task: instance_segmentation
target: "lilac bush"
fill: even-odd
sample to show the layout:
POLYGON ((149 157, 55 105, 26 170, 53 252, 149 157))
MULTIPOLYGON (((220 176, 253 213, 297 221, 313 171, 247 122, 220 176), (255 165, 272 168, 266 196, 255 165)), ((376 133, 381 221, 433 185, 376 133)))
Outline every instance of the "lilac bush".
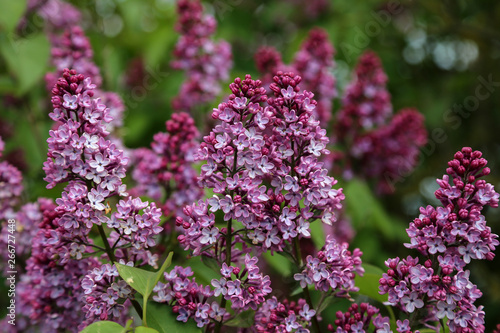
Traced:
MULTIPOLYGON (((428 330, 451 332, 485 332, 485 308, 475 303, 483 294, 471 279, 471 260, 493 260, 499 237, 486 224, 485 207, 497 208, 500 196, 484 178, 491 172, 481 152, 465 147, 453 156, 434 196, 442 205, 421 207, 419 217, 409 224, 407 249, 418 250, 419 257, 385 258, 386 272, 362 262, 363 250, 350 244, 354 234, 344 202, 347 185, 355 178, 366 179, 379 194, 391 194, 400 180, 418 165, 419 150, 428 141, 422 113, 408 107, 394 114, 382 64, 375 52, 363 53, 344 91, 338 91, 334 56, 336 52, 325 29, 312 28, 289 65, 283 62, 280 52, 272 46, 261 47, 254 55, 262 80, 247 75, 233 79, 227 92, 219 87, 228 80, 232 62, 231 44, 214 38, 217 22, 199 0, 178 0, 177 38, 170 67, 184 72, 186 77, 172 103, 172 112, 163 132, 155 134, 149 147, 127 148, 121 136, 125 107, 118 93, 104 91, 105 76, 94 61, 91 43, 81 26, 82 14, 74 7, 58 0, 29 1, 20 29, 35 11, 43 18, 51 50, 50 65, 54 71, 45 74, 46 89, 52 94, 47 157, 43 164, 44 180, 56 199, 40 198, 26 203, 23 197, 23 173, 7 161, 0 161, 0 218, 16 221, 16 269, 20 277, 16 284, 17 326, 2 322, 8 332, 93 332, 110 331, 163 332, 186 330, 213 332, 350 332, 404 333, 428 330), (222 101, 212 109, 208 132, 199 132, 196 122, 216 96, 222 101)), ((301 3, 310 18, 329 8, 325 1, 301 3)), ((2 236, 0 254, 9 261, 9 238, 2 236)), ((14 234, 12 224, 2 224, 2 235, 14 234)), ((0 137, 0 157, 6 145, 0 137)))

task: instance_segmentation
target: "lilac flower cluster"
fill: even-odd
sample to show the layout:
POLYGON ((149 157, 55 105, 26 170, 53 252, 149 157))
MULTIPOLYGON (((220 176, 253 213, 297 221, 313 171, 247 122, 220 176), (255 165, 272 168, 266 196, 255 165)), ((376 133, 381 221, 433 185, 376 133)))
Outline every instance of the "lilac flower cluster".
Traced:
POLYGON ((353 303, 346 312, 337 311, 336 316, 337 318, 334 323, 336 325, 328 324, 328 331, 339 333, 362 333, 368 331, 371 323, 377 329, 376 333, 386 333, 393 332, 390 330, 389 317, 384 317, 379 313, 379 309, 367 303, 357 304, 353 303))
POLYGON ((308 333, 311 331, 307 328, 311 326, 311 319, 316 315, 316 311, 310 308, 306 301, 300 298, 297 302, 285 300, 283 302, 279 302, 275 296, 274 296, 265 301, 255 314, 255 324, 253 328, 255 332, 263 333, 286 332, 308 333))
POLYGON ((243 270, 239 267, 229 266, 225 263, 222 264, 221 272, 222 278, 218 280, 214 279, 210 282, 214 288, 214 296, 222 295, 227 300, 231 300, 231 307, 236 310, 243 311, 249 309, 257 310, 259 304, 264 303, 265 297, 273 291, 270 286, 271 282, 268 275, 264 276, 257 265, 258 260, 257 257, 252 257, 248 254, 245 254, 244 263, 245 268, 243 270))
MULTIPOLYGON (((52 204, 51 200, 43 198, 39 198, 37 202, 24 204, 16 211, 10 210, 5 214, 4 219, 15 219, 16 223, 16 263, 18 266, 16 270, 22 273, 25 269, 24 264, 29 257, 31 252, 32 241, 39 229, 38 225, 42 222, 43 217, 41 207, 46 207, 52 204)), ((0 247, 2 254, 6 259, 3 265, 7 264, 7 260, 8 254, 7 250, 8 240, 7 224, 2 224, 3 229, 1 230, 0 247)))
POLYGON ((303 88, 314 93, 315 98, 318 103, 315 110, 315 114, 322 125, 326 126, 331 118, 333 99, 337 97, 336 82, 335 78, 332 73, 334 66, 333 57, 335 53, 335 49, 328 39, 328 35, 326 31, 319 28, 310 30, 308 38, 303 43, 300 49, 295 55, 294 66, 298 72, 302 77, 302 82, 303 88))
POLYGON ((381 66, 379 58, 372 52, 367 52, 361 56, 357 66, 354 79, 346 88, 342 101, 342 107, 337 116, 334 135, 334 141, 343 147, 344 152, 337 152, 332 159, 338 162, 342 161, 342 169, 335 171, 343 173, 346 178, 351 178, 353 173, 368 179, 376 180, 379 193, 389 193, 394 191, 394 183, 398 182, 416 166, 419 148, 425 144, 427 139, 423 116, 414 109, 406 109, 399 112, 392 118, 392 108, 389 94, 386 89, 387 78, 381 66))
MULTIPOLYGON (((114 212, 108 216, 113 210, 105 201, 114 196, 126 196, 125 186, 122 182, 128 160, 116 146, 106 138, 108 134, 105 124, 110 121, 109 111, 99 98, 94 98, 94 86, 89 78, 70 70, 64 70, 63 76, 52 90, 54 111, 49 116, 60 124, 57 129, 50 131, 48 159, 44 164, 46 175, 45 180, 49 182, 48 189, 59 183, 69 182, 58 200, 56 211, 61 215, 57 222, 61 233, 53 235, 55 244, 64 240, 64 246, 59 248, 58 255, 62 263, 75 259, 82 259, 84 253, 89 252, 91 247, 106 252, 102 257, 112 261, 121 260, 137 265, 148 263, 155 267, 157 257, 152 255, 147 249, 155 245, 154 236, 163 230, 159 225, 161 214, 161 210, 153 203, 149 205, 138 198, 129 197, 118 201, 114 212), (93 225, 97 225, 106 248, 95 246, 88 235, 93 225), (107 225, 112 231, 107 239, 101 225, 107 225)), ((88 324, 93 320, 111 315, 116 316, 121 307, 110 301, 106 301, 101 294, 105 292, 111 298, 110 290, 115 292, 114 296, 121 297, 120 291, 112 288, 115 282, 111 278, 98 280, 95 272, 88 274, 84 281, 101 281, 98 289, 84 289, 91 292, 86 299, 87 306, 83 307, 87 314, 87 320, 84 325, 88 324), (101 284, 110 282, 107 289, 101 284)), ((107 271, 106 264, 97 269, 101 272, 107 271)))
MULTIPOLYGON (((165 216, 170 216, 174 217, 182 215, 182 207, 200 199, 203 193, 202 189, 197 184, 197 173, 193 168, 194 154, 199 145, 196 140, 199 135, 193 119, 186 113, 173 113, 171 120, 166 121, 166 132, 158 133, 154 136, 154 140, 151 145, 152 149, 141 148, 134 151, 135 162, 136 166, 132 174, 133 178, 137 185, 131 192, 138 195, 146 195, 159 202, 165 216)), ((166 224, 166 228, 171 226, 166 224)))
MULTIPOLYGON (((215 224, 215 211, 223 211, 225 221, 237 220, 243 227, 243 237, 264 250, 280 251, 296 237, 310 237, 309 222, 320 218, 326 223, 336 222, 335 211, 341 207, 340 201, 344 198, 342 191, 331 188, 337 182, 327 175, 327 171, 317 159, 323 154, 329 152, 325 148, 328 141, 325 130, 321 129, 312 114, 316 104, 311 93, 299 89, 300 77, 279 72, 270 87, 276 97, 267 99, 260 81, 252 80, 248 74, 243 81, 239 77, 230 86, 232 93, 227 102, 221 103, 211 116, 221 121, 210 134, 205 137, 199 152, 200 158, 208 162, 202 166, 200 185, 214 189, 215 195, 205 202, 200 202, 188 212, 188 219, 178 219, 178 224, 183 226, 185 233, 178 238, 184 248, 193 250, 196 256, 202 252, 214 256, 213 248, 233 234, 231 230, 220 230, 215 224)), ((227 241, 226 248, 231 246, 227 241)))
POLYGON ((220 93, 220 82, 228 79, 228 75, 232 65, 232 57, 230 44, 225 41, 214 42, 211 38, 216 28, 216 22, 214 17, 203 13, 203 8, 199 0, 178 0, 177 5, 179 20, 176 29, 181 35, 174 49, 175 60, 171 63, 172 68, 186 71, 186 80, 182 85, 179 93, 173 102, 173 108, 178 111, 191 111, 198 105, 209 102, 220 93))
POLYGON ((85 236, 94 224, 106 224, 117 232, 122 240, 129 242, 137 249, 148 248, 155 244, 153 237, 163 229, 159 225, 161 213, 153 202, 150 206, 139 199, 120 200, 116 207, 117 211, 109 219, 105 214, 109 208, 106 203, 106 199, 115 195, 126 196, 125 186, 122 182, 128 160, 118 148, 106 138, 108 134, 104 124, 110 121, 108 110, 98 99, 93 99, 93 85, 89 79, 73 71, 65 70, 63 76, 52 90, 54 111, 49 116, 54 120, 62 123, 57 129, 50 131, 48 159, 44 164, 46 175, 45 180, 49 182, 48 189, 58 183, 69 182, 61 198, 57 200, 60 209, 66 213, 62 218, 65 228, 78 236, 85 236), (144 211, 143 215, 138 214, 140 210, 144 211))
POLYGON ((177 320, 185 322, 190 318, 194 319, 198 327, 202 327, 210 325, 210 321, 219 322, 228 317, 229 313, 216 302, 207 300, 215 294, 208 285, 205 287, 196 283, 194 278, 190 279, 193 274, 190 267, 184 268, 177 266, 169 273, 164 273, 166 283, 159 282, 154 289, 157 294, 153 296, 153 300, 162 303, 168 303, 172 308, 174 313, 178 314, 177 320))
POLYGON ((303 271, 294 275, 294 280, 299 281, 302 288, 307 288, 308 285, 314 285, 316 289, 326 293, 331 289, 337 297, 345 297, 350 292, 358 291, 360 289, 355 287, 354 280, 356 274, 363 275, 364 270, 361 266, 361 257, 362 253, 359 249, 355 249, 352 254, 348 249, 348 243, 338 243, 332 235, 328 235, 324 249, 318 252, 316 259, 309 255, 306 259, 306 264, 303 271))
POLYGON ((393 305, 398 305, 408 313, 414 312, 418 309, 428 309, 428 315, 424 320, 446 319, 451 332, 484 332, 484 313, 481 306, 477 307, 473 303, 483 294, 469 279, 470 271, 463 268, 473 259, 493 259, 495 247, 499 244, 498 235, 492 234, 481 212, 485 206, 498 207, 499 195, 490 184, 480 178, 488 174, 490 170, 486 166, 487 162, 482 156, 481 152, 466 147, 455 154, 454 159, 448 163, 447 174, 437 181, 440 187, 435 194, 443 206, 435 208, 430 206, 420 208, 420 216, 413 221, 407 231, 411 241, 406 247, 418 250, 425 260, 423 264, 419 264, 419 259, 410 257, 402 260, 396 258, 387 260, 386 265, 390 268, 380 281, 380 292, 389 294, 389 302, 393 305))
POLYGON ((310 31, 308 37, 303 43, 300 49, 295 55, 293 64, 288 65, 284 64, 280 53, 272 47, 262 47, 255 53, 255 62, 258 70, 263 76, 263 82, 267 84, 271 82, 273 77, 278 71, 287 72, 297 72, 302 78, 301 84, 304 89, 313 93, 317 103, 313 113, 317 120, 319 120, 321 126, 326 126, 331 116, 333 99, 337 96, 336 86, 336 80, 332 73, 334 66, 334 62, 333 57, 335 53, 335 49, 328 39, 328 35, 326 31, 319 28, 315 28, 310 31))
MULTIPOLYGON (((1 161, 0 164, 0 219, 4 219, 8 213, 13 214, 13 208, 18 202, 20 197, 23 190, 23 186, 22 182, 23 180, 21 172, 15 167, 6 161, 1 161)), ((0 136, 0 156, 1 158, 4 148, 4 143, 0 136)), ((3 235, 7 235, 6 233, 3 235)))
POLYGON ((356 138, 351 147, 351 156, 358 160, 359 166, 359 170, 364 177, 377 181, 377 187, 379 192, 386 193, 390 193, 394 191, 394 185, 402 179, 410 171, 417 165, 420 148, 426 144, 427 140, 427 132, 424 125, 424 116, 415 109, 405 109, 398 112, 392 119, 389 124, 380 127, 376 130, 360 136, 356 138))
MULTIPOLYGON (((17 309, 21 315, 29 317, 29 326, 39 326, 41 332, 50 332, 63 331, 78 332, 75 323, 83 322, 82 306, 81 301, 83 294, 79 281, 86 272, 99 264, 95 258, 84 258, 78 255, 74 260, 64 253, 80 251, 72 240, 61 222, 63 212, 57 211, 57 206, 49 200, 39 202, 40 213, 44 216, 32 241, 31 256, 26 263, 26 273, 22 275, 21 280, 16 287, 16 292, 19 297, 17 309)), ((16 326, 19 332, 23 332, 25 328, 16 326)))
POLYGON ((382 68, 380 60, 376 54, 372 52, 365 52, 361 57, 356 67, 354 80, 347 86, 342 99, 342 108, 339 112, 336 127, 336 134, 339 139, 355 136, 360 130, 369 130, 385 124, 391 115, 392 111, 392 106, 390 100, 390 95, 386 89, 387 77, 382 68))
MULTIPOLYGON (((95 86, 94 91, 94 97, 99 97, 103 103, 108 107, 109 120, 106 124, 107 130, 111 132, 113 129, 122 127, 124 107, 122 100, 115 92, 106 92, 99 90, 102 83, 102 79, 99 69, 93 61, 93 51, 89 40, 79 26, 70 26, 61 34, 54 34, 50 36, 52 46, 51 55, 51 62, 56 68, 55 72, 47 73, 45 78, 47 90, 51 91, 58 79, 63 75, 64 69, 69 68, 76 70, 76 72, 82 74, 86 77, 90 77, 95 86)), ((119 140, 113 139, 114 143, 122 146, 119 140)))
MULTIPOLYGON (((85 314, 86 320, 81 324, 80 329, 97 320, 107 320, 112 318, 118 320, 123 317, 129 304, 128 300, 133 294, 133 290, 124 280, 118 279, 119 275, 118 271, 115 265, 105 264, 95 268, 91 271, 82 279, 81 284, 83 291, 83 298, 84 302, 83 311, 85 314)), ((126 262, 122 261, 123 265, 126 262)))
POLYGON ((35 12, 47 23, 49 30, 60 29, 65 29, 72 26, 81 19, 81 14, 79 10, 72 5, 65 1, 57 0, 28 0, 25 13, 18 26, 18 30, 22 31, 25 29, 33 29, 29 25, 28 16, 35 12))

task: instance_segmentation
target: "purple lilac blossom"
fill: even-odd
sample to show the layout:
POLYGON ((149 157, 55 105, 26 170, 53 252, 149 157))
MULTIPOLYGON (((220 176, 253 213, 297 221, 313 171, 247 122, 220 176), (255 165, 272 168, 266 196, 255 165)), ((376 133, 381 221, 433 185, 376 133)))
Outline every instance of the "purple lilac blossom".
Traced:
POLYGON ((435 207, 429 206, 420 208, 420 215, 410 225, 407 232, 411 240, 405 247, 417 250, 423 258, 424 264, 419 263, 419 258, 408 257, 402 260, 398 258, 388 259, 385 264, 389 269, 380 280, 380 294, 388 293, 389 304, 398 306, 406 312, 425 311, 430 315, 421 317, 429 321, 445 320, 451 332, 484 332, 484 307, 473 304, 483 293, 469 280, 470 272, 464 268, 472 259, 483 259, 492 260, 494 256, 493 252, 499 243, 497 235, 492 233, 480 211, 486 206, 498 207, 499 195, 490 184, 480 178, 491 173, 480 151, 473 151, 470 147, 465 147, 454 155, 454 159, 448 163, 447 174, 437 181, 440 187, 434 194, 443 206, 435 207))
POLYGON ((213 322, 218 322, 226 319, 229 315, 224 308, 221 308, 217 302, 208 300, 214 295, 214 291, 208 286, 203 286, 195 282, 195 278, 190 278, 193 274, 190 267, 184 268, 177 266, 169 273, 164 273, 165 279, 165 283, 159 282, 153 290, 156 294, 153 296, 153 300, 160 303, 166 303, 171 306, 173 311, 177 316, 177 321, 187 322, 188 318, 193 318, 198 327, 213 326, 213 322))
MULTIPOLYGON (((37 230, 31 241, 31 257, 26 261, 25 272, 16 286, 16 301, 18 313, 25 318, 29 318, 29 327, 38 327, 40 332, 55 332, 59 331, 78 332, 77 323, 82 323, 84 319, 82 299, 83 293, 79 282, 87 271, 99 265, 98 259, 78 257, 66 259, 65 253, 79 251, 77 244, 71 239, 72 235, 68 234, 61 223, 61 219, 64 213, 56 209, 57 205, 49 200, 41 200, 37 206, 42 217, 37 226, 37 230)), ((25 332, 24 320, 21 325, 15 327, 18 332, 25 332)))
POLYGON ((386 88, 387 77, 382 68, 380 60, 375 53, 369 51, 362 55, 356 68, 353 80, 347 87, 342 98, 342 106, 336 117, 333 142, 342 148, 331 155, 334 173, 342 173, 347 180, 355 175, 371 180, 376 181, 377 191, 383 193, 390 193, 395 190, 394 185, 399 182, 415 168, 420 147, 426 143, 427 139, 423 116, 413 109, 403 109, 393 117, 390 96, 386 88))
POLYGON ((324 248, 318 252, 316 257, 309 255, 306 259, 305 269, 300 273, 294 274, 294 280, 299 281, 302 288, 307 288, 308 285, 314 285, 316 289, 326 293, 332 290, 337 297, 347 297, 349 292, 354 292, 360 289, 355 287, 354 280, 356 274, 363 276, 364 270, 361 266, 361 258, 362 253, 359 249, 355 249, 352 254, 348 249, 348 243, 338 243, 332 235, 328 235, 326 241, 324 248))
POLYGON ((313 92, 316 100, 318 102, 315 110, 315 114, 321 125, 326 127, 331 117, 333 99, 337 97, 336 80, 332 73, 335 64, 333 58, 335 50, 328 38, 328 34, 325 30, 318 28, 314 28, 309 33, 308 37, 303 43, 300 49, 295 55, 293 66, 302 77, 302 87, 306 90, 313 92))
MULTIPOLYGON (((101 98, 102 103, 108 107, 110 121, 106 123, 106 128, 110 133, 116 128, 123 126, 123 119, 124 105, 119 95, 113 92, 105 92, 100 90, 102 79, 99 69, 93 61, 93 51, 89 40, 79 26, 73 26, 68 28, 61 34, 56 34, 50 35, 50 39, 52 46, 51 55, 51 60, 52 64, 55 68, 55 72, 47 73, 45 78, 47 89, 49 92, 57 82, 58 78, 62 76, 64 69, 71 68, 82 74, 86 77, 90 77, 95 86, 94 93, 94 98, 101 98)), ((121 141, 114 137, 113 142, 123 149, 121 141)), ((89 121, 94 121, 92 114, 85 114, 89 121)))
POLYGON ((151 145, 152 149, 142 148, 134 151, 135 167, 132 176, 137 185, 130 192, 136 195, 146 195, 155 200, 162 209, 163 215, 172 217, 172 223, 165 223, 168 232, 175 222, 175 217, 183 214, 182 209, 185 205, 199 200, 204 193, 197 183, 197 173, 192 166, 195 151, 200 147, 197 139, 199 134, 192 118, 186 113, 173 113, 171 120, 166 121, 166 132, 156 133, 151 145))
POLYGON ((268 99, 260 81, 254 81, 248 74, 244 80, 238 78, 230 86, 232 93, 228 102, 221 103, 212 116, 221 121, 209 135, 205 136, 199 152, 199 158, 208 161, 202 168, 200 185, 214 189, 214 197, 188 208, 187 219, 178 218, 178 224, 183 226, 184 232, 178 239, 186 250, 191 249, 195 255, 203 253, 224 261, 224 251, 214 252, 219 248, 226 247, 224 235, 232 230, 221 230, 215 223, 215 212, 221 210, 224 214, 224 222, 233 219, 241 223, 245 230, 243 237, 262 250, 281 251, 295 238, 310 237, 309 223, 317 219, 329 224, 336 222, 336 212, 341 206, 340 201, 344 199, 341 189, 332 189, 337 181, 327 175, 327 171, 318 160, 321 155, 329 152, 325 148, 328 141, 325 130, 321 129, 312 114, 316 104, 311 93, 299 90, 300 77, 279 72, 270 87, 276 97, 268 99))
POLYGON ((228 79, 229 71, 232 66, 232 57, 230 44, 225 41, 216 42, 211 38, 216 29, 216 21, 213 16, 203 13, 203 8, 199 0, 179 0, 176 5, 179 19, 176 29, 181 35, 174 49, 174 60, 171 64, 172 68, 185 71, 187 79, 182 85, 178 95, 171 104, 176 111, 182 111, 191 112, 195 107, 213 100, 220 92, 220 83, 228 79))
MULTIPOLYGON (((23 183, 22 185, 23 178, 21 172, 7 161, 1 161, 0 164, 0 219, 4 219, 9 213, 12 214, 14 206, 18 204, 23 188, 23 183)), ((4 148, 4 142, 0 136, 0 156, 1 158, 4 148)), ((6 238, 7 233, 3 234, 6 238)))
POLYGON ((308 333, 311 331, 307 328, 311 326, 311 319, 316 315, 316 311, 310 308, 306 301, 303 298, 296 301, 283 300, 283 302, 279 302, 275 296, 273 296, 265 301, 256 312, 254 317, 255 323, 252 332, 265 333, 291 332, 308 333))
MULTIPOLYGON (((135 265, 148 264, 155 266, 155 258, 147 249, 156 245, 155 236, 163 229, 159 226, 161 211, 154 203, 143 202, 138 198, 128 197, 125 186, 122 182, 128 161, 123 152, 107 139, 108 135, 106 124, 112 120, 109 114, 109 110, 98 98, 94 98, 94 87, 90 78, 66 69, 52 90, 53 111, 49 116, 61 125, 50 131, 48 158, 44 165, 46 174, 47 188, 51 188, 60 183, 68 183, 58 200, 56 211, 61 215, 58 221, 62 234, 68 242, 58 255, 62 263, 75 259, 79 259, 94 246, 88 235, 95 224, 101 228, 105 224, 112 231, 106 241, 115 245, 102 257, 108 260, 122 260, 127 263, 131 262, 135 265), (126 197, 119 200, 114 209, 108 205, 107 198, 118 197, 126 197)), ((87 306, 83 307, 87 320, 84 325, 100 318, 117 317, 119 308, 107 301, 103 301, 100 291, 89 295, 86 299, 87 306)), ((116 281, 103 280, 110 283, 109 288, 116 281)), ((92 272, 86 278, 92 279, 92 272)))
POLYGON ((334 325, 330 324, 328 326, 328 331, 340 333, 359 333, 369 331, 372 323, 378 333, 387 333, 392 332, 390 329, 390 321, 388 317, 385 317, 379 314, 379 309, 374 306, 367 303, 356 304, 356 303, 350 306, 346 312, 338 311, 336 314, 337 319, 334 321, 334 325))

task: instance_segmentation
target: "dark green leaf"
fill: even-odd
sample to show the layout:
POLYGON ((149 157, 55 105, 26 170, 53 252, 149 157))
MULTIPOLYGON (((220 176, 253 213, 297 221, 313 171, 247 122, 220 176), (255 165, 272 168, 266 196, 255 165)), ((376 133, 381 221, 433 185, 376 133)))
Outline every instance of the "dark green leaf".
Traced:
POLYGON ((126 329, 117 323, 110 321, 98 321, 88 326, 79 333, 125 333, 126 329))
POLYGON ((247 310, 240 313, 233 318, 223 324, 226 326, 246 328, 251 327, 254 325, 254 319, 255 311, 251 310, 247 310))
MULTIPOLYGON (((172 308, 166 305, 157 303, 155 302, 149 301, 147 306, 148 326, 155 329, 160 333, 200 333, 201 329, 197 327, 193 320, 189 320, 187 323, 181 322, 176 320, 177 315, 172 312, 172 308)), ((140 301, 143 300, 139 297, 136 298, 140 301)))
POLYGON ((209 257, 202 255, 202 262, 208 267, 214 271, 218 273, 220 273, 221 266, 219 264, 214 258, 209 257))

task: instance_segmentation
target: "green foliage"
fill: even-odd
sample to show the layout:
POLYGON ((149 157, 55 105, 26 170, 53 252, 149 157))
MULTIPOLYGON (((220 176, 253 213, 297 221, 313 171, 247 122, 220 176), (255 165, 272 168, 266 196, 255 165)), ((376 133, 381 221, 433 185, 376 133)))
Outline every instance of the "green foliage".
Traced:
POLYGON ((88 326, 79 333, 124 333, 128 332, 128 329, 127 329, 115 322, 109 321, 98 321, 88 326))
MULTIPOLYGON (((46 36, 40 33, 26 38, 18 38, 11 35, 7 36, 3 34, 0 37, 0 51, 8 66, 10 73, 15 77, 17 85, 15 91, 16 95, 22 95, 29 91, 35 84, 39 83, 41 79, 47 71, 47 65, 50 53, 50 46, 46 36)), ((6 1, 10 3, 14 1, 6 1)))
POLYGON ((0 1, 0 27, 9 34, 14 30, 18 23, 25 10, 26 6, 26 0, 7 0, 3 1, 0 1))
MULTIPOLYGON (((172 312, 172 308, 168 306, 154 302, 149 301, 147 306, 148 326, 156 330, 160 333, 200 333, 201 329, 196 326, 193 320, 190 320, 186 323, 181 322, 176 320, 176 315, 172 312)), ((136 297, 140 300, 142 297, 136 297)))
POLYGON ((254 321, 255 311, 251 310, 247 310, 240 313, 230 320, 224 323, 225 326, 234 327, 239 327, 246 328, 253 327, 254 323, 254 321))
POLYGON ((387 294, 381 295, 378 291, 379 281, 385 271, 375 266, 367 264, 362 264, 363 268, 365 269, 365 273, 361 276, 357 275, 355 278, 355 285, 361 290, 356 294, 367 296, 374 300, 378 301, 382 303, 387 301, 388 296, 387 294))
POLYGON ((143 321, 145 326, 147 326, 147 302, 155 286, 162 277, 164 272, 171 264, 173 252, 171 252, 165 260, 160 269, 156 272, 152 272, 137 268, 117 263, 116 264, 119 273, 126 283, 129 285, 143 296, 143 321))

